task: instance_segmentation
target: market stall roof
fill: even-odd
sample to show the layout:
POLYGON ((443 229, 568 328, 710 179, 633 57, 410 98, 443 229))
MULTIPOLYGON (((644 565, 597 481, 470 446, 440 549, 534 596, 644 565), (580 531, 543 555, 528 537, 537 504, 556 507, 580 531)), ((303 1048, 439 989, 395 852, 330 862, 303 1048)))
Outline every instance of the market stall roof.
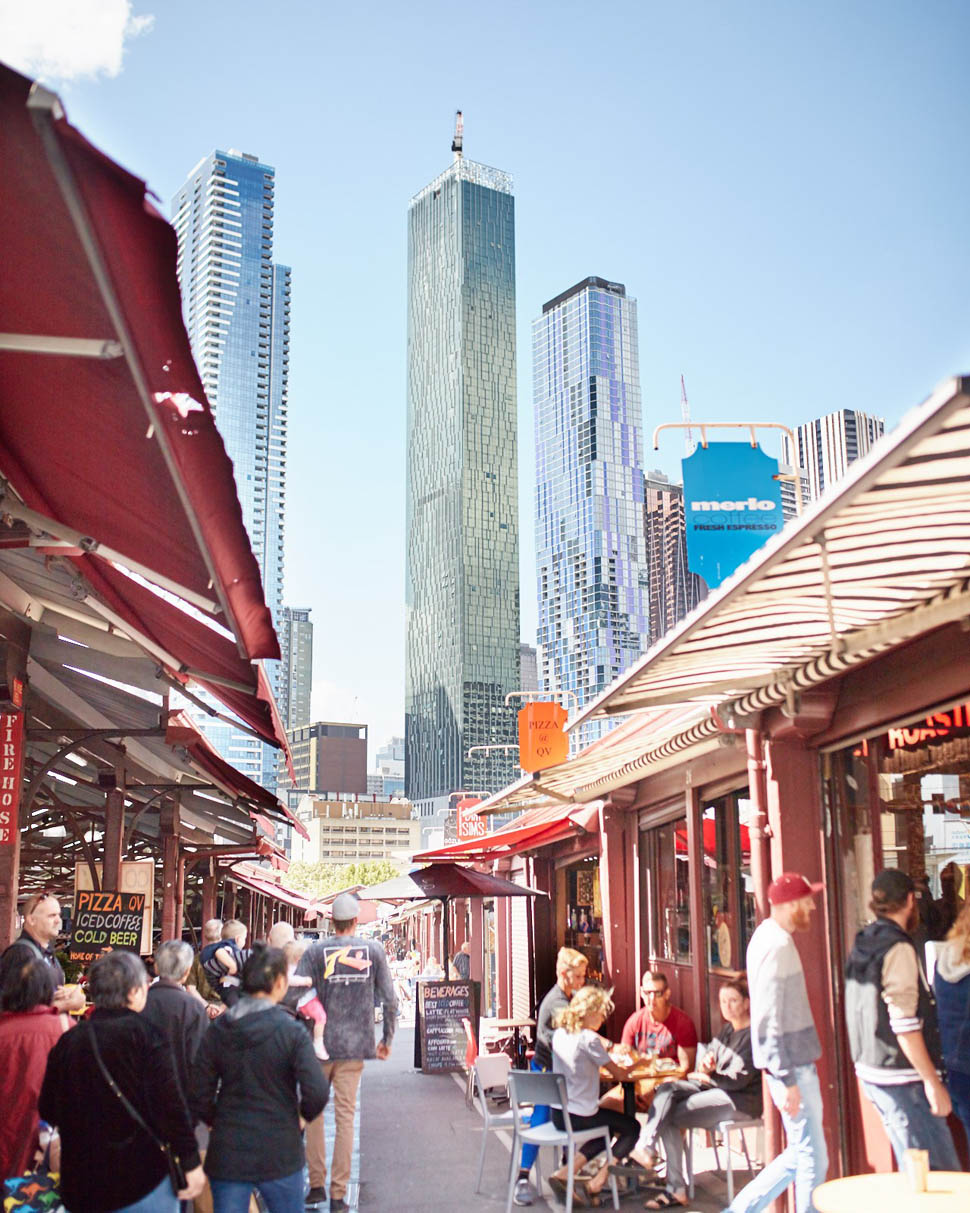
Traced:
POLYGON ((412 869, 409 873, 363 889, 360 895, 362 899, 388 902, 421 900, 431 898, 440 899, 457 898, 486 898, 512 896, 545 896, 543 892, 458 864, 433 864, 412 869))
POLYGON ((967 616, 970 604, 970 378, 947 381, 849 469, 848 473, 802 516, 788 524, 672 632, 572 720, 570 729, 586 720, 666 704, 731 702, 741 714, 783 702, 791 695, 928 629, 967 616))
MULTIPOLYGON (((512 809, 535 805, 555 806, 569 812, 598 798, 623 779, 610 780, 631 761, 682 732, 686 726, 708 720, 710 710, 689 705, 680 707, 637 712, 566 762, 521 779, 485 800, 475 811, 479 815, 507 812, 512 809)), ((712 749, 718 744, 715 736, 708 743, 712 749)))
POLYGON ((494 832, 415 855, 415 862, 443 862, 489 860, 550 844, 598 828, 598 807, 555 804, 529 810, 494 832))
POLYGON ((0 423, 0 511, 11 526, 1 542, 4 548, 40 548, 76 571, 72 596, 82 609, 123 632, 181 682, 192 680, 223 702, 265 741, 285 747, 285 737, 257 661, 279 658, 279 648, 235 490, 232 467, 202 387, 181 316, 175 232, 147 198, 145 184, 98 151, 67 123, 57 97, 20 75, 0 65, 0 145, 8 171, 0 176, 5 235, 4 271, 0 278, 0 423))
POLYGON ((253 891, 285 904, 293 906, 304 911, 309 915, 320 912, 320 907, 316 899, 311 898, 279 882, 272 880, 268 872, 264 875, 260 874, 261 870, 248 863, 244 865, 238 863, 231 866, 227 874, 229 879, 248 888, 253 891))

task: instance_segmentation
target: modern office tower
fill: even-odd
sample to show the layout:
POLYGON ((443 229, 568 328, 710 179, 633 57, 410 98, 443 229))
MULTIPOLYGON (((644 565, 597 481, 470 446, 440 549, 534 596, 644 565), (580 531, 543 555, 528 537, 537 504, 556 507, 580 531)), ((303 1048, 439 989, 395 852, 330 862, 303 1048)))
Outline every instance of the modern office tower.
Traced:
POLYGON ((301 796, 308 792, 329 794, 338 797, 345 795, 363 795, 367 793, 367 748, 368 727, 362 724, 338 722, 315 722, 308 725, 287 730, 296 781, 294 787, 288 794, 291 804, 294 794, 301 796))
POLYGON ((388 743, 377 750, 374 769, 368 773, 368 792, 378 793, 387 798, 394 796, 403 796, 405 789, 405 751, 404 738, 393 736, 388 743))
POLYGON ((640 656, 648 644, 647 570, 643 531, 642 418, 638 360, 636 300, 628 297, 624 285, 591 276, 549 301, 533 325, 533 366, 537 473, 536 534, 539 620, 537 648, 540 690, 553 694, 563 691, 574 692, 582 708, 640 656))
POLYGON ((516 708, 505 704, 506 694, 519 689, 519 647, 514 212, 511 178, 505 173, 462 158, 460 132, 456 134, 454 163, 412 199, 408 211, 407 508, 406 520, 406 787, 409 800, 422 802, 469 788, 498 790, 518 775, 517 759, 510 750, 468 755, 470 747, 516 744, 516 708))
POLYGON ((536 648, 523 643, 520 647, 520 689, 524 692, 535 692, 539 691, 537 656, 536 648))
MULTIPOLYGON (((290 268, 273 263, 274 169, 250 154, 217 150, 196 165, 172 201, 173 222, 178 238, 178 270, 185 322, 206 393, 233 464, 244 521, 262 574, 266 601, 279 628, 282 603, 290 290, 290 268)), ((241 731, 212 723, 203 713, 196 720, 229 761, 272 790, 276 785, 277 753, 241 731)), ((280 665, 268 662, 267 672, 275 693, 279 691, 280 665)))
POLYGON ((683 486, 672 482, 659 470, 644 475, 644 526, 649 594, 649 636, 651 645, 664 636, 706 595, 703 580, 687 569, 686 532, 683 486))
POLYGON ((282 607, 278 627, 282 659, 280 663, 278 702, 281 717, 286 728, 296 728, 309 724, 311 717, 313 627, 309 609, 282 607))
POLYGON ((802 468, 807 476, 811 500, 816 499, 845 474, 850 464, 867 453, 876 440, 885 432, 884 420, 857 410, 842 409, 799 426, 796 432, 798 451, 792 453, 790 440, 784 435, 782 463, 802 468))

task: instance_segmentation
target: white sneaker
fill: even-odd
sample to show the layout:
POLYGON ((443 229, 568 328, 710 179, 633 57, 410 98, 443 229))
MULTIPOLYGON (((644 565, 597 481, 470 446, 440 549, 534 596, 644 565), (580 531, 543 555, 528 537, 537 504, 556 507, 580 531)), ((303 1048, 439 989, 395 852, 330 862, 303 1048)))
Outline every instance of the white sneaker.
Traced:
POLYGON ((513 1196, 513 1203, 517 1206, 531 1206, 534 1202, 534 1197, 529 1179, 524 1177, 519 1179, 516 1183, 513 1196))

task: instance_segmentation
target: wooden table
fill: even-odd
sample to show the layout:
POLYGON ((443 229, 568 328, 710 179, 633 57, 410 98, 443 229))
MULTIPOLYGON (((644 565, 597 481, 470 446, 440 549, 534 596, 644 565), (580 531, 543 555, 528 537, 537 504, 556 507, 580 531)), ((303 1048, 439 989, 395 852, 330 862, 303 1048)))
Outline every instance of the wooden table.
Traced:
POLYGON ((881 1209, 891 1213, 965 1213, 970 1206, 970 1174, 955 1172, 930 1172, 927 1178, 927 1192, 913 1193, 908 1176, 902 1173, 886 1173, 851 1176, 827 1182, 814 1189, 813 1202, 819 1213, 867 1213, 881 1209))
MULTIPOLYGON (((643 1060, 636 1063, 628 1078, 620 1084, 623 1089, 624 1113, 629 1116, 635 1116, 637 1108, 636 1101, 638 1095, 644 1096, 653 1093, 662 1083, 683 1078, 687 1071, 679 1067, 673 1070, 667 1069, 657 1072, 652 1061, 643 1060)), ((600 1074, 602 1079, 611 1083, 615 1081, 607 1069, 601 1067, 600 1074)))

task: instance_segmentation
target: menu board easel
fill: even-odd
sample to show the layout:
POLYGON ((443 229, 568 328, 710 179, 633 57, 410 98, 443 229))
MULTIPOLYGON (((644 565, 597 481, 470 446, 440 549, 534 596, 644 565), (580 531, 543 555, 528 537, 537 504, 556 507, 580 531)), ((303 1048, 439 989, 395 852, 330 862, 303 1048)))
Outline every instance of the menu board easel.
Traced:
POLYGON ((480 1009, 480 983, 468 980, 430 981, 418 982, 417 1017, 415 1035, 415 1066, 426 1074, 464 1070, 467 1040, 462 1020, 468 1018, 477 1032, 480 1009))

